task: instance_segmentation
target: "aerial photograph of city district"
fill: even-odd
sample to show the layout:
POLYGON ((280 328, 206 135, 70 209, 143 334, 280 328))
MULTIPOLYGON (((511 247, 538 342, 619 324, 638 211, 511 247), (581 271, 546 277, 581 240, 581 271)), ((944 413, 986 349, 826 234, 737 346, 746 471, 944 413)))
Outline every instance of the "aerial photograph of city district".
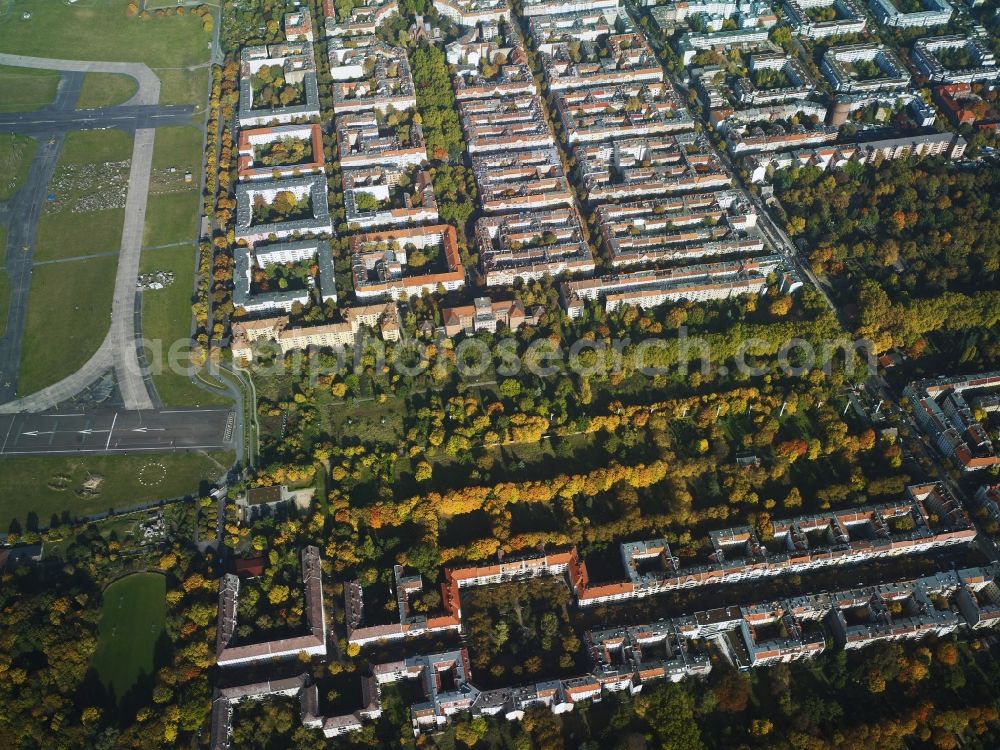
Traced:
POLYGON ((0 750, 1000 750, 1000 0, 0 0, 0 750))

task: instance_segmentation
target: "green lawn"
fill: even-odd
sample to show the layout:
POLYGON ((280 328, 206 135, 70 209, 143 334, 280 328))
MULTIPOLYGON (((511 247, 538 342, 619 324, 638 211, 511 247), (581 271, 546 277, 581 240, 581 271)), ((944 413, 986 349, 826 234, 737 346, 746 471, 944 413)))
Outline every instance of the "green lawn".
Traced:
POLYGON ((163 68, 153 70, 160 79, 161 85, 159 103, 164 104, 194 104, 199 105, 198 112, 204 112, 207 94, 208 78, 208 67, 191 70, 163 68))
MULTIPOLYGON (((170 126, 156 129, 154 148, 153 170, 163 170, 175 167, 182 176, 184 171, 191 171, 196 177, 201 173, 203 135, 199 128, 192 126, 170 126)), ((196 185, 190 189, 199 190, 196 185)))
POLYGON ((116 252, 120 249, 125 210, 121 208, 81 213, 63 211, 56 213, 43 213, 39 220, 35 254, 35 261, 44 261, 67 258, 74 258, 95 253, 116 252))
POLYGON ((112 73, 86 73, 76 106, 77 109, 85 109, 114 106, 121 104, 131 98, 138 90, 138 82, 130 76, 112 73))
POLYGON ((131 158, 133 147, 132 137, 123 131, 114 129, 107 130, 84 130, 71 132, 67 137, 60 153, 57 169, 63 165, 74 164, 99 163, 110 161, 123 161, 131 158))
POLYGON ((201 171, 203 135, 201 129, 191 126, 176 126, 157 129, 154 150, 152 175, 144 238, 144 245, 150 247, 196 240, 201 204, 199 187, 201 171), (192 182, 184 182, 185 173, 192 173, 192 182))
POLYGON ((143 243, 145 247, 155 247, 183 242, 193 242, 197 236, 197 219, 201 204, 197 190, 173 194, 149 195, 148 201, 143 243))
POLYGON ((214 482, 234 463, 234 455, 232 451, 213 453, 162 453, 123 456, 5 457, 0 460, 0 530, 6 530, 15 518, 24 526, 29 512, 36 514, 39 525, 49 525, 53 515, 69 514, 72 518, 106 511, 110 508, 124 509, 143 503, 190 494, 197 495, 200 481, 214 482), (78 493, 87 477, 98 474, 102 479, 96 495, 82 496, 78 493), (160 480, 150 482, 150 476, 160 480))
MULTIPOLYGON (((57 71, 0 66, 0 112, 27 112, 34 111, 53 102, 55 98, 60 75, 57 71)), ((0 40, 5 34, 13 24, 0 24, 0 40)), ((8 51, 5 42, 0 42, 0 49, 8 51)), ((24 54, 34 54, 30 51, 24 54)))
MULTIPOLYGON (((9 199, 20 187, 26 178, 39 143, 33 138, 7 133, 0 133, 0 202, 9 199)), ((0 101, 2 101, 2 94, 0 94, 0 101)))
POLYGON ((151 678, 156 667, 154 660, 156 642, 164 631, 166 608, 165 594, 166 590, 165 576, 158 573, 137 573, 118 580, 106 589, 100 616, 98 642, 92 663, 102 684, 120 700, 136 683, 142 674, 151 678))
POLYGON ((33 272, 29 297, 26 326, 17 392, 22 397, 56 382, 79 369, 97 349, 108 331, 118 257, 112 256, 36 267, 33 272))
POLYGON ((140 268, 141 272, 172 271, 175 275, 174 283, 164 289, 144 291, 142 295, 142 324, 144 337, 163 354, 158 368, 155 361, 149 363, 154 366, 154 383, 161 400, 168 406, 228 405, 232 402, 222 395, 215 395, 192 384, 185 373, 170 371, 168 352, 175 341, 189 341, 191 321, 191 298, 193 289, 195 249, 189 245, 174 248, 143 251, 140 268))
POLYGON ((77 183, 70 187, 57 188, 67 170, 83 165, 100 165, 106 162, 121 162, 131 159, 132 137, 119 130, 74 131, 68 135, 60 155, 51 189, 58 195, 60 211, 44 211, 39 220, 35 257, 40 261, 77 257, 91 254, 116 251, 120 248, 122 227, 124 220, 124 208, 105 209, 86 212, 76 212, 72 210, 80 196, 102 192, 102 185, 98 179, 85 184, 77 183))
POLYGON ((189 13, 183 16, 143 19, 126 16, 126 3, 121 0, 80 0, 71 6, 57 0, 17 0, 15 14, 0 25, 0 49, 7 53, 59 58, 144 62, 151 67, 182 67, 199 64, 208 60, 210 36, 203 31, 201 18, 189 13), (29 21, 21 21, 20 14, 27 11, 33 15, 29 21))

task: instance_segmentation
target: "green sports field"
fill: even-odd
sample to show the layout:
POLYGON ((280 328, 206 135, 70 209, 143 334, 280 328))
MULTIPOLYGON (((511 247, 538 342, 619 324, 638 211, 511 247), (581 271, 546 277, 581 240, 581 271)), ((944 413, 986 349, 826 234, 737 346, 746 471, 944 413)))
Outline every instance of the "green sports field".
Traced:
POLYGON ((99 624, 99 639, 92 663, 102 684, 119 699, 131 689, 143 674, 151 676, 156 666, 154 662, 155 645, 164 628, 166 610, 165 591, 165 577, 157 573, 137 573, 126 577, 109 586, 105 593, 99 624))

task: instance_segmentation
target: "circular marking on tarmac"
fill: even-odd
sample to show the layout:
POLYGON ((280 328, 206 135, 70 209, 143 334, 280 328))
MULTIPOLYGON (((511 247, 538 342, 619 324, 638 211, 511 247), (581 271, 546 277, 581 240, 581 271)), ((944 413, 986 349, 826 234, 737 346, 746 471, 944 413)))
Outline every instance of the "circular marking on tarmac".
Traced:
POLYGON ((154 486, 160 484, 166 476, 166 469, 161 462, 152 461, 144 465, 139 469, 137 478, 139 483, 143 486, 154 486))

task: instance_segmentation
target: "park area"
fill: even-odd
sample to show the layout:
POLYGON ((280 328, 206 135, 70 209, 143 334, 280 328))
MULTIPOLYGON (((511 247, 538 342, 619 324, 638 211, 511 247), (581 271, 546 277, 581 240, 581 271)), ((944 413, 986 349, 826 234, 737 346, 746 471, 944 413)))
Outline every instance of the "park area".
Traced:
POLYGON ((101 684, 118 704, 133 689, 142 690, 144 681, 151 685, 157 663, 156 654, 157 642, 164 634, 166 607, 166 578, 160 573, 135 573, 117 581, 105 589, 99 624, 99 641, 91 663, 101 684))

